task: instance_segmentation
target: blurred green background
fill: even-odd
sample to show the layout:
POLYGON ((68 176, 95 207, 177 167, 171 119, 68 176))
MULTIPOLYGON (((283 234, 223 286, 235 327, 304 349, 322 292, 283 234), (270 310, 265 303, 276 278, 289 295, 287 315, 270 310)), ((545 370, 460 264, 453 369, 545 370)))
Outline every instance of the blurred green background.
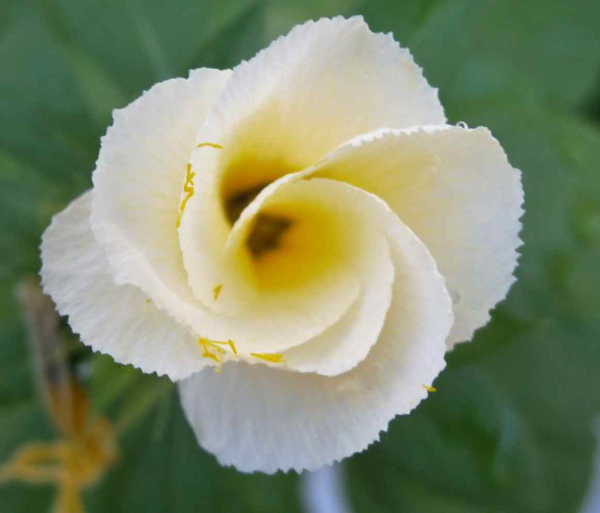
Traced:
MULTIPOLYGON (((0 0, 0 464, 24 443, 57 437, 34 390, 24 325, 13 293, 16 282, 39 271, 38 240, 53 215, 89 186, 100 139, 111 121, 111 110, 125 105, 154 83, 201 66, 226 68, 251 57, 273 38, 306 19, 337 14, 363 14, 374 31, 391 31, 403 45, 409 47, 431 84, 438 88, 450 122, 489 126, 506 150, 512 164, 522 170, 526 198, 522 252, 516 285, 472 343, 461 345, 448 357, 448 368, 436 382, 437 391, 410 416, 395 419, 379 444, 345 461, 343 468, 352 507, 357 513, 568 513, 578 511, 588 487, 597 442, 593 427, 600 414, 600 5, 599 0, 300 0, 279 3, 272 0, 120 0, 0 0)), ((85 497, 87 512, 301 512, 297 475, 245 475, 218 466, 214 458, 199 449, 181 413, 174 388, 169 382, 114 364, 110 358, 92 354, 80 344, 72 350, 92 396, 94 410, 128 425, 119 440, 121 458, 85 497)), ((50 511, 54 487, 15 483, 0 486, 1 513, 50 511)))

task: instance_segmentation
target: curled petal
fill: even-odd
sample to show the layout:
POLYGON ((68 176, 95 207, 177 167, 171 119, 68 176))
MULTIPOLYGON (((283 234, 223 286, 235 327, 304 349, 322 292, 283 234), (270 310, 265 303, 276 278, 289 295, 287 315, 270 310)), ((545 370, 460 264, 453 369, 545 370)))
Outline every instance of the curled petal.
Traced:
POLYGON ((244 335, 234 339, 241 353, 260 352, 279 352, 298 345, 320 334, 339 320, 348 310, 360 293, 360 281, 350 244, 351 234, 346 228, 339 205, 306 193, 292 197, 288 186, 302 178, 303 172, 286 176, 266 187, 244 211, 232 228, 219 226, 220 206, 214 205, 201 182, 197 182, 197 193, 190 200, 180 230, 182 251, 191 286, 203 304, 212 303, 222 317, 231 319, 229 324, 246 326, 244 335), (256 241, 274 248, 263 253, 252 242, 256 241), (213 298, 215 284, 222 285, 218 299, 213 298))
POLYGON ((92 200, 92 192, 88 192, 71 203, 62 213, 58 214, 44 234, 41 247, 43 264, 41 272, 44 290, 52 297, 60 313, 67 316, 74 332, 80 334, 82 340, 96 351, 109 354, 117 361, 124 364, 132 364, 145 372, 168 376, 174 380, 184 378, 205 367, 196 338, 183 326, 162 310, 158 309, 148 297, 135 286, 114 284, 108 261, 92 232, 89 220, 92 200))
POLYGON ((468 129, 449 126, 431 126, 402 131, 385 130, 359 137, 331 153, 315 175, 347 182, 381 197, 427 246, 445 279, 454 304, 455 324, 448 340, 449 348, 458 342, 470 339, 474 331, 489 321, 489 310, 505 297, 514 279, 513 272, 517 263, 522 210, 523 194, 519 171, 511 167, 503 150, 486 128, 468 129))
POLYGON ((350 371, 331 377, 251 366, 244 363, 227 363, 221 375, 203 371, 180 383, 180 394, 183 407, 201 445, 216 456, 223 465, 232 465, 243 471, 311 470, 362 450, 374 441, 395 415, 408 413, 428 394, 423 385, 429 385, 443 368, 447 337, 452 324, 451 301, 434 261, 424 245, 400 222, 388 225, 391 254, 395 269, 393 300, 380 336, 366 358, 350 371), (220 394, 205 394, 210 389, 218 389, 220 394))
MULTIPOLYGON (((200 132, 198 143, 215 137, 219 143, 234 149, 238 155, 246 154, 251 149, 263 162, 298 170, 313 164, 343 142, 361 133, 367 133, 382 127, 405 128, 416 125, 445 123, 445 117, 435 89, 429 86, 408 50, 401 48, 391 35, 372 33, 361 16, 348 19, 340 17, 309 22, 295 27, 288 35, 279 38, 252 59, 238 66, 200 132)), ((266 174, 277 169, 264 169, 266 174)))
POLYGON ((172 313, 181 318, 182 302, 193 303, 181 254, 176 225, 178 220, 181 191, 199 125, 229 78, 231 72, 207 69, 191 72, 189 79, 173 79, 156 85, 127 107, 114 113, 114 123, 103 139, 96 170, 93 175, 94 195, 91 222, 96 236, 106 252, 115 279, 118 283, 135 285, 172 313))
MULTIPOLYGON (((343 254, 358 276, 361 286, 359 295, 343 317, 318 336, 283 352, 287 368, 331 376, 348 371, 364 359, 380 335, 392 298, 392 288, 394 280, 394 268, 390 255, 386 224, 398 221, 385 205, 375 197, 351 186, 330 180, 315 179, 311 180, 285 181, 276 191, 259 199, 260 207, 256 209, 255 214, 273 209, 281 210, 291 203, 305 202, 307 209, 320 204, 328 206, 337 216, 337 230, 346 234, 345 247, 343 254)), ((251 224, 251 217, 241 220, 232 233, 230 250, 234 250, 240 235, 244 230, 244 223, 251 224)), ((327 237, 320 218, 314 238, 327 237)), ((307 300, 311 300, 313 287, 309 286, 307 300)))
MULTIPOLYGON (((235 283, 227 283, 217 275, 203 276, 211 300, 200 302, 191 291, 181 251, 178 226, 190 219, 209 227, 210 236, 219 235, 219 224, 210 222, 209 216, 194 220, 192 204, 198 198, 187 193, 193 180, 197 191, 207 174, 191 177, 190 161, 195 144, 197 128, 230 76, 230 72, 203 69, 192 72, 189 79, 175 79, 157 85, 122 111, 115 112, 115 121, 103 141, 94 180, 94 191, 91 221, 94 233, 108 257, 113 277, 117 283, 137 286, 158 305, 200 337, 218 341, 234 340, 241 352, 275 353, 317 335, 345 313, 358 294, 359 285, 355 276, 348 276, 345 288, 336 287, 337 294, 321 312, 328 319, 321 323, 303 319, 289 312, 279 320, 252 315, 238 316, 235 321, 210 306, 227 302, 235 283)), ((218 152, 218 145, 205 145, 200 149, 218 152)), ((208 236, 203 251, 208 247, 208 236)))
MULTIPOLYGON (((403 128, 425 123, 443 123, 445 118, 435 90, 429 86, 408 51, 401 48, 391 35, 373 34, 360 16, 345 20, 341 17, 310 22, 295 28, 288 35, 277 40, 251 60, 238 66, 199 130, 192 162, 195 174, 195 192, 189 201, 183 223, 192 222, 199 228, 199 215, 212 232, 201 236, 211 247, 220 248, 231 228, 247 204, 244 198, 252 198, 269 184, 284 176, 301 171, 315 165, 331 151, 352 137, 382 127, 403 128)), ((186 261, 196 297, 217 313, 235 312, 238 306, 229 303, 213 304, 208 288, 200 285, 202 272, 186 261)))

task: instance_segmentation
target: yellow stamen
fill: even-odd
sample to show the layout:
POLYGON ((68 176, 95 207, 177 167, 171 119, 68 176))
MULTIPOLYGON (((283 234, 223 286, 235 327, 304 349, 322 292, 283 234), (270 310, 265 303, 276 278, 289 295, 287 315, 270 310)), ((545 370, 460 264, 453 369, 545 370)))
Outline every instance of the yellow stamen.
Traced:
POLYGON ((228 344, 232 350, 232 352, 236 355, 238 354, 234 342, 232 340, 228 340, 228 344))
MULTIPOLYGON (((192 166, 189 162, 187 166, 186 179, 182 190, 186 193, 186 196, 184 197, 180 206, 180 210, 176 224, 176 228, 180 228, 181 220, 183 216, 186 204, 191 197, 193 196, 194 192, 194 184, 193 179, 196 173, 191 172, 192 166)), ((217 149, 223 149, 222 146, 215 143, 206 142, 197 145, 197 148, 204 147, 211 147, 217 149)))
POLYGON ((208 348, 209 346, 218 347, 211 343, 208 339, 202 338, 200 338, 198 342, 202 347, 204 351, 202 355, 203 357, 212 359, 213 360, 218 363, 220 362, 219 357, 215 354, 209 351, 208 348))
POLYGON ((219 296, 223 286, 223 284, 219 284, 213 289, 214 295, 214 299, 215 301, 218 300, 219 296))
POLYGON ((230 340, 226 341, 215 341, 206 339, 202 339, 204 340, 206 345, 215 347, 219 349, 220 350, 222 350, 219 346, 227 345, 232 348, 232 349, 236 355, 237 353, 232 346, 233 342, 233 341, 230 340))
POLYGON ((193 166, 189 163, 187 163, 186 178, 183 188, 183 190, 187 195, 184 197, 180 206, 180 210, 177 221, 176 227, 179 228, 186 204, 191 197, 193 196, 194 192, 194 184, 193 179, 196 173, 191 172, 193 166))
POLYGON ((429 392, 435 392, 438 390, 434 387, 423 384, 422 386, 429 392))
POLYGON ((262 353, 249 353, 254 357, 268 361, 272 363, 283 363, 286 361, 282 359, 284 358, 282 354, 262 353))
MULTIPOLYGON (((213 360, 219 364, 215 372, 219 373, 221 372, 220 367, 225 360, 226 350, 221 346, 228 346, 234 355, 238 354, 235 344, 232 340, 224 341, 215 341, 204 338, 199 338, 198 343, 203 347, 203 352, 202 356, 213 360)), ((250 353, 251 356, 273 363, 285 363, 284 356, 281 354, 267 353, 250 353)))
POLYGON ((220 145, 215 143, 205 142, 197 145, 197 148, 206 147, 211 147, 217 149, 222 149, 224 148, 220 145))
POLYGON ((210 352, 206 349, 205 349, 203 354, 202 356, 206 358, 209 358, 213 360, 218 363, 220 363, 218 356, 210 352))
POLYGON ((204 338, 199 338, 198 342, 202 347, 204 351, 202 355, 203 357, 211 359, 218 363, 222 363, 226 352, 221 346, 226 345, 230 347, 233 353, 237 355, 237 350, 233 341, 232 340, 224 341, 214 341, 204 338), (210 347, 215 351, 214 353, 209 350, 210 347))

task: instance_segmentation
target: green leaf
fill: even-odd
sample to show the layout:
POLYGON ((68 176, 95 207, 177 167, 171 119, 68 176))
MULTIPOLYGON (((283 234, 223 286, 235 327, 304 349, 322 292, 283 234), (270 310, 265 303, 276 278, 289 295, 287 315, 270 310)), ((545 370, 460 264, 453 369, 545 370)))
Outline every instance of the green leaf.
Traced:
POLYGON ((361 4, 361 0, 329 0, 325 2, 320 0, 287 1, 283 2, 279 0, 268 0, 266 4, 269 11, 267 31, 270 40, 287 33, 294 25, 303 23, 310 19, 316 20, 322 17, 333 17, 337 15, 346 14, 357 8, 361 4))
POLYGON ((207 454, 199 448, 194 436, 181 411, 174 387, 163 398, 159 404, 122 438, 120 460, 100 484, 87 495, 87 507, 90 513, 109 511, 116 513, 136 511, 153 512, 188 512, 192 511, 278 513, 282 511, 293 513, 299 511, 296 488, 298 477, 292 474, 271 476, 242 474, 232 469, 219 466, 213 456, 207 454))
MULTIPOLYGON (((17 448, 27 442, 49 440, 55 433, 47 419, 43 407, 37 399, 35 387, 32 377, 28 347, 24 339, 24 331, 19 321, 20 314, 16 306, 12 289, 10 285, 0 280, 0 303, 2 307, 0 316, 0 466, 11 458, 17 448)), ((34 487, 20 483, 5 485, 0 482, 0 502, 3 510, 12 512, 43 511, 48 508, 53 493, 51 487, 47 486, 34 487)))
MULTIPOLYGON (((117 83, 126 91, 134 95, 156 82, 175 76, 187 75, 191 61, 197 60, 198 52, 208 41, 220 36, 229 25, 236 22, 257 1, 253 0, 214 2, 203 0, 192 2, 178 1, 167 4, 159 0, 127 0, 117 3, 111 3, 98 0, 79 2, 72 0, 57 0, 47 3, 47 12, 56 32, 66 39, 73 41, 117 83)), ((230 45, 230 40, 222 39, 221 43, 226 48, 230 45)))
POLYGON ((135 387, 140 378, 144 376, 141 372, 130 365, 123 365, 116 363, 110 356, 97 353, 93 358, 91 364, 90 375, 89 392, 92 398, 92 402, 93 414, 106 414, 116 401, 120 399, 128 392, 135 387))
MULTIPOLYGON (((600 3, 593 1, 550 1, 542 3, 518 0, 383 0, 377 2, 365 1, 355 12, 363 13, 374 30, 392 31, 403 45, 410 48, 429 81, 440 90, 442 100, 462 103, 485 97, 505 97, 510 94, 532 96, 541 102, 554 105, 558 103, 571 105, 580 103, 594 90, 600 70, 600 30, 600 3)), ((448 117, 462 119, 462 110, 450 108, 448 117)))

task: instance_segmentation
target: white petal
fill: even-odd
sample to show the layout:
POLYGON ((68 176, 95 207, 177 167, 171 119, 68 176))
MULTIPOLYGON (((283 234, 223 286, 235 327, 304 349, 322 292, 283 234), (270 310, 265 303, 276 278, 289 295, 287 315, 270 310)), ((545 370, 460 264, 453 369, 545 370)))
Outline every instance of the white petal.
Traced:
MULTIPOLYGON (((216 340, 234 339, 241 351, 275 352, 319 334, 326 326, 304 323, 305 329, 298 329, 282 319, 283 326, 255 318, 237 319, 235 323, 228 317, 216 315, 194 297, 188 283, 180 248, 177 224, 182 186, 195 143, 197 127, 230 76, 230 72, 203 69, 192 72, 189 79, 173 79, 157 85, 126 108, 115 113, 115 122, 104 138, 94 177, 94 193, 92 219, 93 229, 108 257, 116 283, 135 285, 151 297, 158 306, 165 309, 179 321, 191 327, 197 335, 216 340)), ((353 283, 345 304, 337 303, 332 309, 338 308, 335 319, 343 315, 358 293, 358 283, 353 283)), ((210 224, 210 231, 218 234, 218 224, 210 224)), ((219 282, 210 282, 211 292, 219 282)))
POLYGON ((396 273, 392 306, 379 339, 365 360, 352 370, 336 377, 286 371, 241 363, 228 363, 221 374, 203 371, 180 383, 180 394, 183 407, 201 446, 216 455, 221 464, 234 466, 243 471, 312 470, 362 450, 374 441, 395 415, 409 413, 426 395, 425 385, 430 385, 444 366, 445 342, 452 323, 451 302, 434 262, 424 245, 400 223, 394 223, 390 238, 396 273))
POLYGON ((51 225, 44 234, 42 242, 42 277, 44 289, 53 299, 60 313, 69 316, 69 322, 74 332, 79 334, 83 342, 96 351, 109 354, 119 363, 131 364, 146 372, 156 372, 160 375, 164 374, 175 380, 184 378, 204 367, 206 360, 202 359, 196 338, 184 327, 163 311, 156 308, 149 298, 136 287, 129 285, 116 285, 112 279, 107 259, 93 235, 89 220, 93 193, 89 192, 74 201, 61 213, 55 216, 51 225))
POLYGON ((288 367, 296 371, 309 372, 332 376, 346 372, 366 358, 371 348, 377 341, 383 327, 392 299, 392 287, 394 280, 394 269, 386 236, 396 233, 390 225, 400 222, 384 203, 372 195, 348 185, 327 180, 315 179, 287 186, 288 191, 305 192, 314 201, 324 201, 336 206, 336 210, 344 221, 344 227, 352 236, 347 252, 355 256, 356 273, 361 283, 360 295, 343 317, 320 335, 283 353, 288 367))
POLYGON ((96 236, 107 253, 117 283, 137 285, 157 303, 182 319, 180 302, 194 303, 194 299, 189 288, 181 254, 176 226, 182 185, 191 156, 198 127, 230 76, 232 72, 206 69, 191 72, 189 79, 173 79, 156 85, 137 100, 122 110, 115 111, 114 122, 103 139, 96 170, 93 175, 94 189, 92 224, 96 236))
POLYGON ((302 174, 288 175, 270 185, 254 200, 231 230, 219 226, 220 208, 212 202, 200 180, 210 180, 211 173, 204 173, 196 185, 196 193, 188 202, 180 230, 183 256, 194 293, 205 303, 214 302, 214 308, 222 308, 223 315, 231 316, 231 323, 246 326, 244 335, 234 339, 240 353, 259 352, 280 352, 319 335, 343 316, 358 296, 360 284, 352 258, 342 258, 348 235, 341 225, 344 221, 340 218, 339 205, 330 203, 325 197, 312 197, 311 191, 290 189, 286 186, 300 178, 302 174), (256 264, 250 256, 246 246, 246 240, 255 215, 262 209, 272 208, 282 202, 302 202, 304 206, 293 214, 297 226, 307 226, 314 234, 315 249, 289 255, 287 270, 270 259, 259 265, 271 276, 279 276, 279 280, 290 279, 282 288, 262 287, 257 282, 256 264), (311 276, 312 263, 328 262, 328 267, 311 276), (223 284, 218 300, 214 300, 213 291, 216 284, 223 284), (228 243, 228 239, 235 239, 236 243, 228 243))
POLYGON ((474 331, 489 321, 489 310, 506 295, 512 282, 518 255, 521 208, 523 194, 519 171, 511 167, 503 150, 487 129, 479 128, 474 130, 448 126, 418 128, 407 131, 382 131, 359 138, 331 153, 316 175, 345 181, 374 193, 383 199, 428 247, 445 279, 454 303, 455 323, 448 341, 450 347, 457 342, 470 339, 474 331))
POLYGON ((402 49, 392 36, 372 33, 361 17, 346 19, 338 17, 296 26, 287 36, 278 39, 252 59, 238 66, 200 132, 198 142, 211 141, 222 145, 229 153, 228 159, 233 163, 240 163, 238 174, 246 174, 250 165, 259 166, 266 177, 281 176, 287 172, 299 170, 314 164, 327 153, 354 136, 381 128, 405 128, 415 125, 445 123, 445 117, 435 89, 429 86, 408 50, 402 49), (254 164, 248 160, 248 153, 254 153, 254 164))
MULTIPOLYGON (((306 189, 301 197, 292 198, 288 185, 301 179, 307 172, 300 172, 287 175, 267 186, 244 211, 233 227, 224 226, 218 221, 222 219, 221 208, 199 181, 194 195, 188 202, 180 230, 182 251, 191 286, 196 297, 216 311, 240 319, 251 317, 265 319, 265 323, 282 325, 279 329, 286 330, 286 324, 295 324, 296 336, 305 331, 301 338, 294 336, 296 345, 321 332, 340 318, 357 296, 359 284, 354 268, 342 259, 321 279, 300 284, 306 293, 296 287, 287 289, 278 294, 259 290, 252 272, 253 261, 246 247, 246 242, 257 216, 275 202, 296 200, 306 202, 306 211, 299 214, 308 216, 315 207, 321 205, 323 211, 331 210, 338 217, 337 206, 331 204, 324 198, 312 198, 306 189), (217 283, 222 284, 222 290, 217 301, 212 293, 217 283)), ((325 218, 315 222, 315 234, 318 239, 324 239, 325 218)), ((294 274, 298 274, 307 263, 297 258, 294 274)), ((200 180, 210 180, 214 173, 204 173, 200 180)))
MULTIPOLYGON (((230 317, 217 314, 195 298, 190 288, 180 248, 177 223, 182 187, 194 147, 197 128, 231 74, 216 70, 196 70, 188 80, 177 79, 158 84, 129 106, 115 114, 115 122, 104 138, 94 178, 95 188, 91 220, 94 231, 109 259, 116 283, 136 285, 179 321, 191 327, 198 336, 220 341, 233 339, 242 352, 277 352, 319 334, 330 324, 341 317, 356 297, 359 287, 356 278, 347 288, 343 299, 338 295, 329 308, 333 313, 324 325, 305 321, 299 326, 290 321, 291 313, 278 323, 254 316, 238 317, 234 323, 230 317)), ((209 233, 219 234, 219 224, 210 222, 209 233)), ((211 295, 220 281, 209 281, 211 295)), ((229 291, 223 286, 222 294, 225 298, 229 291)), ((211 220, 206 216, 202 221, 206 224, 211 220)))
POLYGON ((239 65, 200 129, 196 142, 198 146, 192 159, 196 190, 187 203, 180 232, 186 265, 194 295, 213 312, 232 316, 257 302, 233 270, 240 262, 229 263, 221 258, 221 249, 231 227, 226 210, 227 199, 272 182, 279 178, 314 165, 328 152, 351 137, 381 127, 407 127, 419 123, 438 123, 446 121, 436 91, 429 86, 407 50, 401 49, 391 35, 373 34, 361 18, 324 20, 297 26, 288 36, 279 39, 249 62, 239 65), (222 291, 229 291, 229 295, 222 294, 217 302, 213 297, 213 288, 222 284, 222 291))

